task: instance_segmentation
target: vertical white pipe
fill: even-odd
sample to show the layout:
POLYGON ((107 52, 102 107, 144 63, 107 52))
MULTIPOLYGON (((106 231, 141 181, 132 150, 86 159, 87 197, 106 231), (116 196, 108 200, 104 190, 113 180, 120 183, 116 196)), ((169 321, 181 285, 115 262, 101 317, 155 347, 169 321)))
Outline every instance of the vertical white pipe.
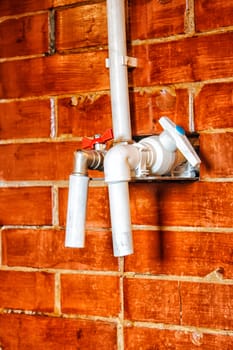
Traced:
POLYGON ((66 247, 83 248, 85 245, 85 231, 86 211, 88 188, 89 177, 76 174, 71 174, 69 180, 68 206, 67 211, 66 234, 65 245, 66 247))
POLYGON ((124 181, 125 182, 109 183, 108 185, 110 204, 110 209, 112 229, 113 249, 115 257, 125 256, 133 253, 133 245, 131 227, 130 203, 129 199, 129 195, 128 182, 124 181))
POLYGON ((126 46, 126 37, 125 8, 125 0, 107 0, 108 37, 109 58, 110 80, 112 115, 114 140, 116 141, 130 141, 132 137, 131 130, 128 84, 128 71, 127 66, 124 61, 127 55, 126 46))
POLYGON ((116 145, 107 152, 104 160, 105 180, 108 184, 111 220, 113 244, 114 256, 125 256, 133 253, 133 243, 131 223, 130 206, 129 191, 128 182, 131 177, 131 170, 136 168, 140 161, 139 149, 134 146, 129 144, 121 144, 116 145))

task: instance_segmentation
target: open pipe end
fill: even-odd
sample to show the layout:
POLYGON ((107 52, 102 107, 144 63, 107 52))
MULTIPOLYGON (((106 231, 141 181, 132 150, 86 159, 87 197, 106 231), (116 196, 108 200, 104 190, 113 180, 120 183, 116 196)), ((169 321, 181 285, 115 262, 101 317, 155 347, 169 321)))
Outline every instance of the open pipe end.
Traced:
POLYGON ((75 174, 71 174, 69 180, 69 185, 68 204, 67 213, 66 232, 65 245, 66 247, 81 248, 85 247, 85 232, 86 210, 87 198, 88 190, 88 186, 89 178, 86 176, 82 176, 75 174))
POLYGON ((112 227, 112 235, 114 256, 119 257, 128 255, 133 253, 133 244, 131 224, 130 208, 129 197, 128 182, 115 182, 108 184, 109 195, 110 205, 111 221, 112 227))

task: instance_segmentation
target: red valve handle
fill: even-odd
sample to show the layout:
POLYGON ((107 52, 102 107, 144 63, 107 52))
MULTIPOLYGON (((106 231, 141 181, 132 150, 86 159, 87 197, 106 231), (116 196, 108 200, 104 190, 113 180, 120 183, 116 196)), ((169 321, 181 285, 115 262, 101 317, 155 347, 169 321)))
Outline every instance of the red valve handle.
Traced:
POLYGON ((106 142, 113 139, 113 133, 112 129, 107 129, 103 134, 102 136, 91 139, 84 137, 82 141, 82 149, 93 149, 95 144, 100 143, 104 144, 106 142))

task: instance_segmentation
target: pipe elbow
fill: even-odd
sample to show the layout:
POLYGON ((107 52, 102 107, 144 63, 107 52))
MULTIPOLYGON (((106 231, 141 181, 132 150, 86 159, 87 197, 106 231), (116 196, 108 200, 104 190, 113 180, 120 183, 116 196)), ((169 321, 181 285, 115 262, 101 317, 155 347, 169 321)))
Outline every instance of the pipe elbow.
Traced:
POLYGON ((97 169, 102 170, 103 164, 103 160, 104 156, 103 152, 92 150, 77 150, 74 154, 74 166, 73 173, 79 174, 80 175, 87 176, 87 173, 88 169, 97 169))
POLYGON ((108 151, 105 157, 104 162, 105 181, 108 183, 128 181, 131 179, 131 171, 136 168, 140 160, 139 158, 139 154, 138 150, 135 146, 127 144, 118 144, 112 148, 108 151))

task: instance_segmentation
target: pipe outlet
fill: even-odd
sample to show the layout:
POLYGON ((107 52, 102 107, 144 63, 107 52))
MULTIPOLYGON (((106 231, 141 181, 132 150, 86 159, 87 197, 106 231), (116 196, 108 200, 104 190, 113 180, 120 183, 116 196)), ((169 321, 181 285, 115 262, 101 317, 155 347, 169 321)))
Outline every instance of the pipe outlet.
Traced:
POLYGON ((68 199, 67 214, 65 247, 83 248, 85 245, 85 230, 86 212, 88 191, 89 179, 87 175, 89 169, 97 169, 102 170, 103 164, 104 152, 93 150, 77 150, 74 155, 74 169, 72 173, 69 178, 69 186, 68 199))
POLYGON ((66 232, 65 245, 66 247, 83 248, 85 245, 85 232, 86 210, 86 205, 87 201, 88 189, 89 177, 76 174, 71 174, 69 180, 69 187, 68 202, 67 213, 66 232))
POLYGON ((114 256, 119 257, 128 255, 133 253, 133 244, 131 224, 130 202, 129 195, 129 187, 127 181, 118 182, 108 183, 109 198, 110 204, 110 211, 112 231, 113 252, 114 256))
POLYGON ((133 245, 131 224, 130 205, 128 182, 131 178, 131 171, 136 168, 140 160, 138 149, 135 146, 126 144, 120 144, 115 146, 107 152, 104 162, 105 180, 108 184, 110 207, 110 211, 112 231, 113 247, 114 256, 125 256, 133 253, 133 245))

